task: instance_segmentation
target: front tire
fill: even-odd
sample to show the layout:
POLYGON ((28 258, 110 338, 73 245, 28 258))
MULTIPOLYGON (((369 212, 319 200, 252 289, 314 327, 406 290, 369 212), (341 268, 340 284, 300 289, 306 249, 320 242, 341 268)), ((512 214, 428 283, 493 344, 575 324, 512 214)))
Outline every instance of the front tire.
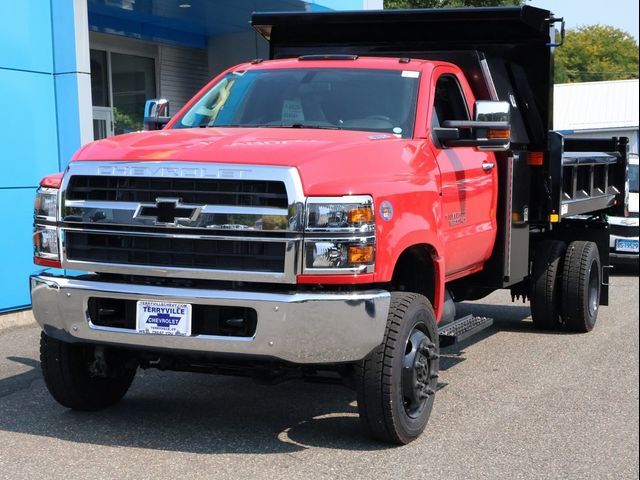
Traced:
POLYGON ((96 355, 97 346, 65 343, 48 336, 42 332, 40 346, 41 367, 46 386, 50 393, 57 402, 66 407, 77 410, 94 411, 108 407, 120 401, 129 389, 137 369, 136 363, 128 361, 126 357, 119 355, 117 350, 102 349, 100 355, 96 355))
POLYGON ((418 293, 392 292, 390 309, 383 343, 358 365, 356 379, 360 418, 372 437, 379 440, 404 445, 416 439, 426 427, 433 405, 437 383, 439 364, 439 351, 437 330, 434 311, 428 299, 418 293))
POLYGON ((601 284, 602 280, 601 265, 599 252, 596 243, 584 241, 575 241, 570 244, 565 255, 563 273, 562 303, 563 307, 562 317, 569 331, 584 333, 591 331, 595 325, 599 308, 601 284))

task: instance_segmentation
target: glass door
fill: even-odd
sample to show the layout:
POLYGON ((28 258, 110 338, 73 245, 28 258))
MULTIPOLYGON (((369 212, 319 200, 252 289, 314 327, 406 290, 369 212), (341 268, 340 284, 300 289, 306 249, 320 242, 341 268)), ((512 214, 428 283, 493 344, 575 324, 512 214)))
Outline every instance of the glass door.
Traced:
POLYGON ((93 122, 94 140, 97 140, 113 136, 114 134, 114 126, 112 109, 107 107, 93 107, 93 122))

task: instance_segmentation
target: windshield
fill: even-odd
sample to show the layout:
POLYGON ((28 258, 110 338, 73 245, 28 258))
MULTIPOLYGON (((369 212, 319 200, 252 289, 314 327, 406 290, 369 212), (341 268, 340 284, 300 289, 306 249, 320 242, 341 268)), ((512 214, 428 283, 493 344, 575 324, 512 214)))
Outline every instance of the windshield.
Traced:
POLYGON ((228 74, 199 99, 175 124, 173 128, 210 127, 257 127, 320 128, 369 131, 390 133, 407 139, 412 136, 416 106, 418 83, 418 72, 395 70, 361 69, 296 68, 241 71, 228 74))
POLYGON ((633 193, 639 193, 639 168, 638 164, 629 164, 629 191, 633 193))

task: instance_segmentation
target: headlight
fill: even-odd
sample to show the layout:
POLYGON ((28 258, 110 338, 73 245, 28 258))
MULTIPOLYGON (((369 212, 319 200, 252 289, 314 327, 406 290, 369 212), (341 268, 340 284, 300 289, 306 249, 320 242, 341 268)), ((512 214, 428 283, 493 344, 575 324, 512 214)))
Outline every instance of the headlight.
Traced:
POLYGON ((306 211, 304 273, 311 274, 348 274, 373 272, 375 259, 375 224, 373 200, 370 196, 347 196, 343 197, 312 197, 308 199, 306 211))
POLYGON ((310 198, 307 203, 306 232, 343 232, 354 233, 375 232, 373 201, 370 196, 347 196, 345 197, 322 197, 310 198))
POLYGON ((59 260, 59 251, 57 229, 54 227, 47 227, 39 225, 36 225, 34 229, 33 239, 34 251, 34 256, 51 260, 59 260))
POLYGON ((41 187, 37 190, 34 205, 34 227, 33 238, 34 262, 40 265, 54 267, 59 267, 60 251, 58 237, 58 230, 56 224, 57 220, 58 202, 58 188, 41 187))
POLYGON ((41 187, 37 189, 34 205, 34 216, 38 219, 43 219, 53 221, 55 221, 57 216, 57 207, 58 189, 45 188, 41 187))
MULTIPOLYGON (((367 267, 372 267, 375 259, 375 238, 369 238, 367 239, 352 239, 328 241, 318 241, 310 240, 305 243, 306 258, 305 261, 305 269, 349 269, 349 273, 357 273, 369 270, 367 267)), ((332 271, 327 273, 340 273, 332 271)))

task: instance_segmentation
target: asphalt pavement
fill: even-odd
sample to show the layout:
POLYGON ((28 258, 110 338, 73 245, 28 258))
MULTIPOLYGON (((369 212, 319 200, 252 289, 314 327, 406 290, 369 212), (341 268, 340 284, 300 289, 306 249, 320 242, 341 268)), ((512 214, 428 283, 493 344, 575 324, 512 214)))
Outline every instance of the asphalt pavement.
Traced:
POLYGON ((463 304, 461 310, 495 318, 494 326, 468 341, 443 351, 441 385, 425 435, 406 447, 393 447, 368 440, 358 422, 355 395, 344 387, 291 382, 273 386, 258 385, 247 379, 155 371, 140 372, 126 398, 114 408, 95 413, 79 413, 62 408, 48 395, 41 376, 38 355, 39 328, 31 325, 0 328, 0 478, 12 480, 46 478, 85 479, 205 478, 218 479, 506 479, 555 478, 638 479, 639 378, 638 275, 632 274, 612 277, 611 306, 602 308, 595 331, 585 335, 537 332, 532 326, 528 304, 511 303, 508 292, 498 292, 479 302, 463 304))

